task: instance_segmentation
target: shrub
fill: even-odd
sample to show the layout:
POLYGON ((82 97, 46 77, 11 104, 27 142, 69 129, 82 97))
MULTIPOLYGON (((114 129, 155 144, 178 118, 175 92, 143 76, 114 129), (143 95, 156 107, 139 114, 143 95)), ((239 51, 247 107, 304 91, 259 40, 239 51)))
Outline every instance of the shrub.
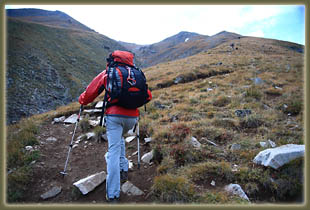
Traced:
POLYGON ((168 155, 164 157, 161 163, 157 168, 157 172, 160 174, 164 174, 169 172, 171 170, 175 168, 175 160, 168 155))
POLYGON ((80 122, 79 125, 82 130, 82 132, 88 132, 90 130, 91 126, 89 123, 88 118, 87 117, 83 118, 80 122))
POLYGON ((185 124, 183 123, 176 123, 178 124, 173 124, 171 130, 173 134, 173 137, 179 139, 183 140, 184 139, 188 136, 191 132, 190 128, 185 124))
POLYGON ((203 183, 209 182, 210 178, 222 181, 226 181, 229 182, 233 180, 233 173, 232 173, 230 165, 226 162, 223 161, 219 162, 212 162, 208 161, 210 162, 205 162, 196 164, 191 167, 188 171, 187 175, 192 181, 197 182, 205 182, 203 183))
POLYGON ((216 98, 217 99, 213 101, 213 104, 214 106, 223 107, 227 105, 231 102, 231 99, 228 97, 224 96, 220 96, 216 98))
POLYGON ((171 155, 174 159, 177 166, 182 166, 184 165, 186 161, 186 157, 188 153, 189 153, 188 148, 187 148, 182 144, 175 144, 177 145, 173 145, 170 152, 170 157, 171 155))
POLYGON ((303 101, 297 100, 290 100, 292 101, 288 101, 286 104, 287 107, 283 109, 283 112, 286 114, 297 115, 301 112, 303 107, 302 102, 303 101))
POLYGON ((161 202, 181 202, 183 203, 192 202, 194 199, 195 192, 193 184, 190 183, 186 178, 179 176, 175 176, 167 174, 166 175, 156 176, 154 179, 154 183, 152 187, 152 194, 155 198, 161 202))
POLYGON ((245 97, 249 97, 254 98, 258 100, 260 100, 262 96, 262 94, 260 90, 259 91, 258 87, 254 86, 252 86, 246 90, 245 97))
POLYGON ((101 141, 103 137, 101 136, 104 135, 106 132, 106 128, 101 126, 98 126, 94 128, 93 131, 95 134, 96 141, 99 142, 101 141))
POLYGON ((242 128, 257 128, 261 126, 262 124, 263 126, 263 122, 261 117, 257 115, 252 115, 250 116, 249 116, 245 118, 240 120, 239 125, 242 128))
POLYGON ((163 159, 163 146, 159 144, 156 144, 156 145, 152 147, 153 151, 153 160, 155 163, 160 164, 163 159))

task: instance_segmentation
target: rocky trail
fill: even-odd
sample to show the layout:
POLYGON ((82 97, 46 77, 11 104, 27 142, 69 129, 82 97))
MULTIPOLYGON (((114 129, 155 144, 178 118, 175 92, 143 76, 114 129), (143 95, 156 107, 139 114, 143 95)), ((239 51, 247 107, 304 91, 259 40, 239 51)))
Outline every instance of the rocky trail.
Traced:
MULTIPOLYGON (((68 173, 64 177, 60 172, 64 171, 65 162, 67 157, 69 147, 75 125, 74 123, 69 124, 62 122, 57 123, 49 121, 41 125, 37 138, 41 144, 33 148, 40 151, 40 159, 33 163, 33 174, 26 200, 30 203, 55 203, 59 204, 64 203, 106 203, 105 194, 106 194, 105 181, 95 187, 95 189, 84 195, 72 184, 78 181, 89 176, 106 170, 106 164, 104 156, 107 151, 108 141, 103 141, 99 142, 92 137, 86 140, 81 140, 71 151, 66 172, 68 173), (43 195, 54 188, 57 189, 56 195, 52 195, 52 197, 43 199, 43 195)), ((138 188, 143 191, 142 195, 136 195, 127 194, 121 191, 120 204, 131 203, 139 203, 152 202, 149 197, 150 190, 156 171, 156 166, 152 163, 146 163, 142 161, 139 170, 137 166, 137 140, 136 138, 130 142, 126 142, 126 157, 133 162, 133 167, 129 170, 128 181, 138 188)), ((140 138, 140 158, 151 150, 149 145, 140 138)), ((84 133, 79 125, 76 130, 74 143, 80 135, 81 137, 84 133)))

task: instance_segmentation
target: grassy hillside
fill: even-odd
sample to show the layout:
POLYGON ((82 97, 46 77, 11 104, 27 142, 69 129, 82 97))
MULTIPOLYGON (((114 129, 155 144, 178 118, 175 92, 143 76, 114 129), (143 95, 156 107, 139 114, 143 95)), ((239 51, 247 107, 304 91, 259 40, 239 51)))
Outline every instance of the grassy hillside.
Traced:
MULTIPOLYGON (((240 39, 228 41, 214 48, 190 57, 156 65, 144 70, 146 76, 154 98, 147 106, 147 111, 141 108, 140 131, 140 138, 152 137, 151 148, 154 152, 153 161, 156 167, 156 174, 147 197, 156 203, 176 203, 229 204, 241 204, 247 202, 235 196, 231 196, 223 191, 225 184, 236 183, 242 187, 252 203, 294 203, 301 200, 304 192, 304 158, 297 159, 277 170, 256 165, 252 161, 259 152, 266 149, 260 146, 260 142, 270 140, 278 146, 286 144, 304 144, 304 115, 303 85, 304 81, 304 61, 303 46, 292 43, 274 40, 245 37, 240 39), (238 117, 234 111, 244 109, 251 110, 251 114, 244 117, 238 117), (191 137, 195 137, 202 145, 200 149, 195 149, 190 143, 191 137), (215 181, 215 186, 210 185, 211 181, 215 181), (210 144, 210 140, 218 146, 210 144), (233 149, 237 144, 239 149, 233 149), (230 46, 234 42, 234 49, 230 46)), ((30 119, 30 123, 14 125, 19 127, 9 127, 9 136, 8 155, 11 169, 15 164, 20 171, 9 176, 11 186, 23 187, 27 188, 26 184, 20 181, 22 175, 29 174, 22 170, 22 163, 26 164, 35 157, 23 157, 20 151, 24 145, 18 147, 16 139, 26 135, 32 136, 42 132, 31 125, 41 125, 42 119, 47 120, 57 116, 66 115, 78 110, 79 105, 75 103, 44 114, 34 116, 30 119)), ((141 180, 149 180, 140 173, 141 180)), ((101 100, 102 96, 96 100, 101 100)))
POLYGON ((50 11, 38 9, 31 9, 24 8, 26 9, 7 9, 6 12, 6 16, 25 21, 31 22, 38 23, 49 26, 65 28, 70 29, 75 29, 93 32, 95 31, 91 29, 77 21, 68 15, 60 11, 50 11))
POLYGON ((162 202, 169 202, 173 201, 190 202, 197 199, 204 203, 227 203, 230 199, 218 190, 225 184, 239 183, 253 202, 281 202, 293 200, 303 192, 303 161, 296 162, 277 171, 254 165, 252 161, 259 152, 265 149, 260 146, 261 141, 273 140, 277 146, 288 144, 303 144, 303 115, 304 111, 303 90, 303 73, 304 55, 300 53, 302 47, 293 43, 248 37, 228 42, 206 52, 180 60, 161 64, 148 68, 145 72, 153 92, 154 99, 148 106, 148 113, 142 117, 145 135, 152 136, 153 140, 152 146, 159 164, 157 168, 158 175, 153 186, 154 198, 162 202), (201 149, 196 150, 188 143, 193 135, 202 145, 201 149), (250 109, 252 114, 242 118, 235 115, 235 110, 250 109), (174 191, 172 186, 181 186, 185 194, 180 194, 174 191), (240 150, 234 150, 230 148, 235 144, 240 145, 240 150), (209 183, 214 180, 218 187, 212 187, 209 183), (233 51, 230 45, 233 41, 235 47, 233 51), (270 177, 275 178, 276 182, 270 182, 270 177), (208 140, 213 142, 219 146, 211 145, 208 140), (237 170, 232 171, 236 164, 237 170), (191 187, 196 190, 190 192, 191 187))
POLYGON ((7 70, 7 114, 8 122, 18 121, 22 117, 40 113, 53 109, 60 105, 64 105, 76 99, 94 77, 105 68, 106 62, 106 57, 113 51, 117 49, 126 49, 115 41, 103 35, 93 32, 58 27, 54 27, 8 18, 7 27, 7 37, 8 41, 7 48, 7 57, 8 61, 7 70))

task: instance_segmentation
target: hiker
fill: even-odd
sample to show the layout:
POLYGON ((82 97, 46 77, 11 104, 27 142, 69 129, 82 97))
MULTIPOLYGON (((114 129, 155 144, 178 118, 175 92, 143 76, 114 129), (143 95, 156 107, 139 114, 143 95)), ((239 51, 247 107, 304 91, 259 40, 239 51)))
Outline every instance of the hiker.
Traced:
MULTIPOLYGON (((106 109, 104 113, 106 116, 106 130, 108 141, 108 151, 105 156, 107 167, 106 192, 106 198, 108 202, 116 202, 119 200, 120 192, 120 183, 128 180, 128 161, 125 155, 125 143, 123 135, 133 128, 138 121, 139 113, 138 108, 125 108, 128 102, 132 105, 128 107, 134 107, 131 103, 138 102, 138 100, 130 98, 122 101, 121 99, 113 98, 113 90, 111 93, 111 86, 116 83, 113 83, 112 78, 118 77, 120 82, 126 82, 126 76, 131 85, 133 79, 131 77, 135 68, 136 75, 141 74, 142 70, 137 71, 133 61, 134 56, 131 52, 117 50, 110 54, 110 55, 107 59, 107 65, 106 69, 94 78, 83 93, 79 96, 79 104, 86 105, 90 103, 105 90, 105 96, 104 107, 106 101, 107 103, 106 109), (121 72, 128 75, 122 75, 116 76, 114 75, 121 72), (115 69, 115 72, 110 72, 115 69)), ((138 105, 139 106, 148 102, 152 99, 152 94, 146 85, 145 93, 147 94, 143 102, 138 105)), ((146 81, 143 73, 142 73, 145 81, 146 81)), ((138 81, 138 77, 134 79, 138 81)))

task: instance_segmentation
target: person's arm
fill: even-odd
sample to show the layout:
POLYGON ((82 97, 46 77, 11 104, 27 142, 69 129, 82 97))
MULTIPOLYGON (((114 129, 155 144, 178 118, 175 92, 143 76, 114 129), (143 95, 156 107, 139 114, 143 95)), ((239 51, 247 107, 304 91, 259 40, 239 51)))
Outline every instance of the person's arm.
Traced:
POLYGON ((147 100, 148 102, 152 100, 152 95, 150 90, 148 89, 147 91, 149 96, 147 100))
POLYGON ((106 71, 103 71, 103 72, 96 76, 92 81, 87 87, 85 91, 80 95, 79 99, 79 103, 83 105, 86 105, 94 101, 95 98, 100 95, 100 94, 103 90, 103 85, 105 84, 106 76, 106 71))

